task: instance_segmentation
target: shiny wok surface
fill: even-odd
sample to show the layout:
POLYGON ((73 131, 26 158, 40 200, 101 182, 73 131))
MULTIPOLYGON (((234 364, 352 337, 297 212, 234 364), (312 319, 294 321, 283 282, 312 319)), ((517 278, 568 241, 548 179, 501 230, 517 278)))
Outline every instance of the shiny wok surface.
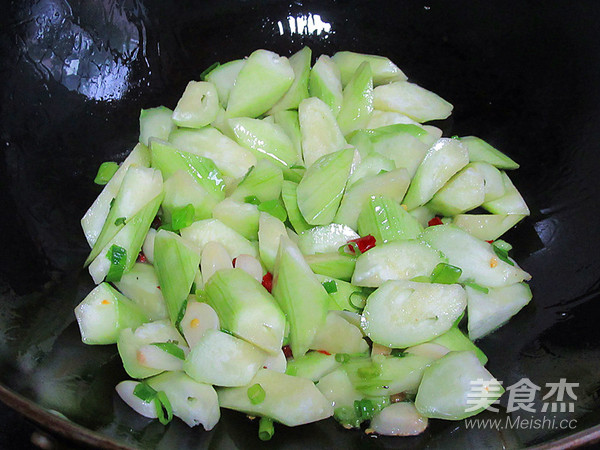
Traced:
MULTIPOLYGON (((32 0, 4 2, 0 20, 0 146, 0 206, 0 399, 59 434, 93 445, 156 448, 257 448, 256 425, 227 410, 213 432, 189 429, 178 419, 166 427, 134 414, 114 394, 114 385, 126 377, 114 347, 85 347, 80 341, 72 310, 93 286, 81 265, 88 250, 78 221, 100 190, 91 182, 101 161, 122 160, 137 140, 139 109, 163 104, 173 108, 186 83, 213 62, 243 57, 256 48, 267 48, 287 55, 308 44, 316 55, 347 49, 390 56, 415 82, 440 94, 455 105, 453 117, 440 125, 447 135, 477 134, 522 163, 521 169, 511 175, 532 209, 532 215, 506 237, 516 248, 515 257, 533 276, 534 300, 510 324, 479 342, 490 358, 488 369, 507 386, 527 377, 538 386, 564 378, 579 383, 574 412, 558 414, 560 419, 578 420, 575 429, 467 430, 463 422, 434 421, 422 436, 404 439, 374 438, 341 429, 331 420, 294 429, 279 427, 269 448, 512 448, 545 443, 577 433, 581 442, 595 438, 600 417, 599 259, 600 81, 600 5, 593 1, 452 1, 329 2, 235 1, 204 2, 32 0)), ((505 417, 505 411, 484 417, 505 417)))

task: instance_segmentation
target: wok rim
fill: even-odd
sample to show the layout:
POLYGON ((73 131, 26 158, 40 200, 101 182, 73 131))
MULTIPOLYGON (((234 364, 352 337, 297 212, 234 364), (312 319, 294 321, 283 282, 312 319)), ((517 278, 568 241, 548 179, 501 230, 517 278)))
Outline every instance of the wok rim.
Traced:
MULTIPOLYGON (((131 447, 118 442, 109 437, 54 414, 40 405, 0 383, 0 401, 47 431, 58 434, 71 442, 104 449, 135 450, 135 447, 131 447)), ((587 429, 537 445, 525 447, 532 450, 551 450, 572 449, 599 442, 600 438, 600 423, 587 429)))
POLYGON ((71 442, 99 448, 114 450, 135 450, 135 448, 121 444, 101 433, 96 432, 90 429, 52 413, 33 401, 0 383, 0 401, 12 409, 41 427, 46 431, 53 433, 57 433, 71 442))

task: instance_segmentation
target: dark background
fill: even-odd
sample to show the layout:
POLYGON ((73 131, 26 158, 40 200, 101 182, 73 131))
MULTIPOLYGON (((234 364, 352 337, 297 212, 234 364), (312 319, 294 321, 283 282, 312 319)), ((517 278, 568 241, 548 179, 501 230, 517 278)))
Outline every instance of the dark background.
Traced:
POLYGON ((5 449, 35 449, 36 447, 31 443, 30 438, 31 434, 35 431, 35 427, 25 419, 21 415, 5 406, 3 404, 0 408, 0 423, 2 424, 0 428, 0 448, 5 449))
MULTIPOLYGON (((454 116, 440 125, 447 135, 478 135, 520 162, 523 167, 511 176, 532 209, 532 215, 506 237, 515 247, 515 257, 533 276, 534 300, 511 323, 479 343, 490 358, 489 370, 508 386, 526 376, 539 386, 563 378, 580 383, 575 413, 581 431, 600 422, 600 340, 598 336, 600 273, 600 236, 598 232, 600 152, 600 4, 595 1, 363 1, 341 2, 226 1, 214 2, 28 0, 0 2, 0 147, 0 382, 15 392, 101 434, 82 434, 89 442, 102 443, 101 435, 129 445, 158 446, 252 447, 257 444, 255 426, 228 412, 212 434, 188 429, 177 421, 165 427, 144 420, 127 409, 114 395, 114 385, 125 377, 113 348, 85 347, 80 341, 71 310, 92 287, 89 276, 79 268, 88 251, 78 221, 100 190, 91 181, 102 160, 121 160, 137 141, 139 109, 162 104, 173 107, 187 82, 212 63, 243 57, 257 48, 267 48, 287 55, 309 44, 315 55, 349 49, 389 56, 416 82, 454 103, 454 116)), ((516 433, 465 433, 462 423, 433 421, 429 430, 417 439, 376 439, 341 430, 331 421, 278 433, 269 446, 280 448, 339 446, 350 448, 523 446, 559 437, 560 433, 523 430, 516 433)), ((67 434, 81 435, 81 428, 34 407, 29 414, 67 434)), ((2 439, 23 435, 8 423, 2 439)), ((31 405, 17 398, 18 408, 31 405)))

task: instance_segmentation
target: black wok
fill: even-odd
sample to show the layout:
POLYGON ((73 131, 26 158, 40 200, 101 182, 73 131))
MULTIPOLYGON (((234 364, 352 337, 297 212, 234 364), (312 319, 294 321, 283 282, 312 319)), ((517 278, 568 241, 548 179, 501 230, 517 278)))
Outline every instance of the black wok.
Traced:
MULTIPOLYGON (((2 147, 0 162, 0 399, 43 427, 74 441, 103 447, 182 448, 257 448, 256 424, 226 410, 217 428, 209 434, 176 421, 165 427, 135 414, 116 397, 113 386, 125 377, 114 347, 86 347, 81 343, 72 310, 93 285, 81 266, 88 250, 78 221, 100 190, 92 182, 97 166, 104 160, 121 160, 136 142, 139 109, 163 104, 173 107, 186 84, 212 63, 242 57, 257 48, 267 48, 286 55, 308 44, 316 55, 344 49, 388 55, 415 81, 455 104, 453 117, 441 124, 446 135, 477 134, 522 163, 513 179, 531 207, 533 215, 506 236, 516 249, 515 256, 532 275, 533 301, 511 323, 479 342, 490 358, 489 369, 507 386, 527 377, 547 394, 546 384, 563 378, 579 384, 573 412, 556 413, 574 427, 533 429, 523 427, 503 430, 467 429, 463 422, 434 421, 422 436, 411 438, 375 438, 342 429, 331 420, 294 429, 279 428, 269 448, 514 448, 541 444, 569 446, 600 439, 600 294, 600 182, 600 5, 594 1, 404 1, 372 2, 194 1, 31 0, 3 2, 0 18, 0 136, 2 147)), ((503 411, 485 417, 505 417, 503 411)))

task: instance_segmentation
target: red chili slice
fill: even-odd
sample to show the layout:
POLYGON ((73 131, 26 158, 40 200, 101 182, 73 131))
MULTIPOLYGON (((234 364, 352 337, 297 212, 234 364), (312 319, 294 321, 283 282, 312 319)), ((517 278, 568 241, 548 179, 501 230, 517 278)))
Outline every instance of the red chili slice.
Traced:
POLYGON ((436 216, 437 217, 435 217, 428 221, 428 225, 431 226, 442 225, 443 223, 441 219, 442 218, 440 218, 436 216))
POLYGON ((144 263, 146 263, 148 261, 147 258, 143 252, 140 252, 137 259, 137 262, 144 263))
POLYGON ((273 276, 270 272, 268 272, 263 276, 262 283, 262 284, 269 293, 271 293, 272 290, 273 276))
POLYGON ((282 350, 286 358, 290 358, 293 356, 291 348, 289 345, 286 345, 282 347, 282 350))
POLYGON ((492 244, 494 241, 495 240, 486 240, 487 243, 492 244))
MULTIPOLYGON (((372 248, 376 245, 376 238, 371 235, 366 235, 366 236, 348 241, 350 243, 355 243, 361 253, 363 253, 372 248)), ((347 245, 351 253, 355 253, 354 246, 352 245, 347 245)))
POLYGON ((235 269, 236 265, 237 258, 233 258, 232 263, 232 265, 235 269))
POLYGON ((328 355, 331 355, 331 353, 327 351, 323 350, 317 350, 317 352, 330 356, 328 355))

